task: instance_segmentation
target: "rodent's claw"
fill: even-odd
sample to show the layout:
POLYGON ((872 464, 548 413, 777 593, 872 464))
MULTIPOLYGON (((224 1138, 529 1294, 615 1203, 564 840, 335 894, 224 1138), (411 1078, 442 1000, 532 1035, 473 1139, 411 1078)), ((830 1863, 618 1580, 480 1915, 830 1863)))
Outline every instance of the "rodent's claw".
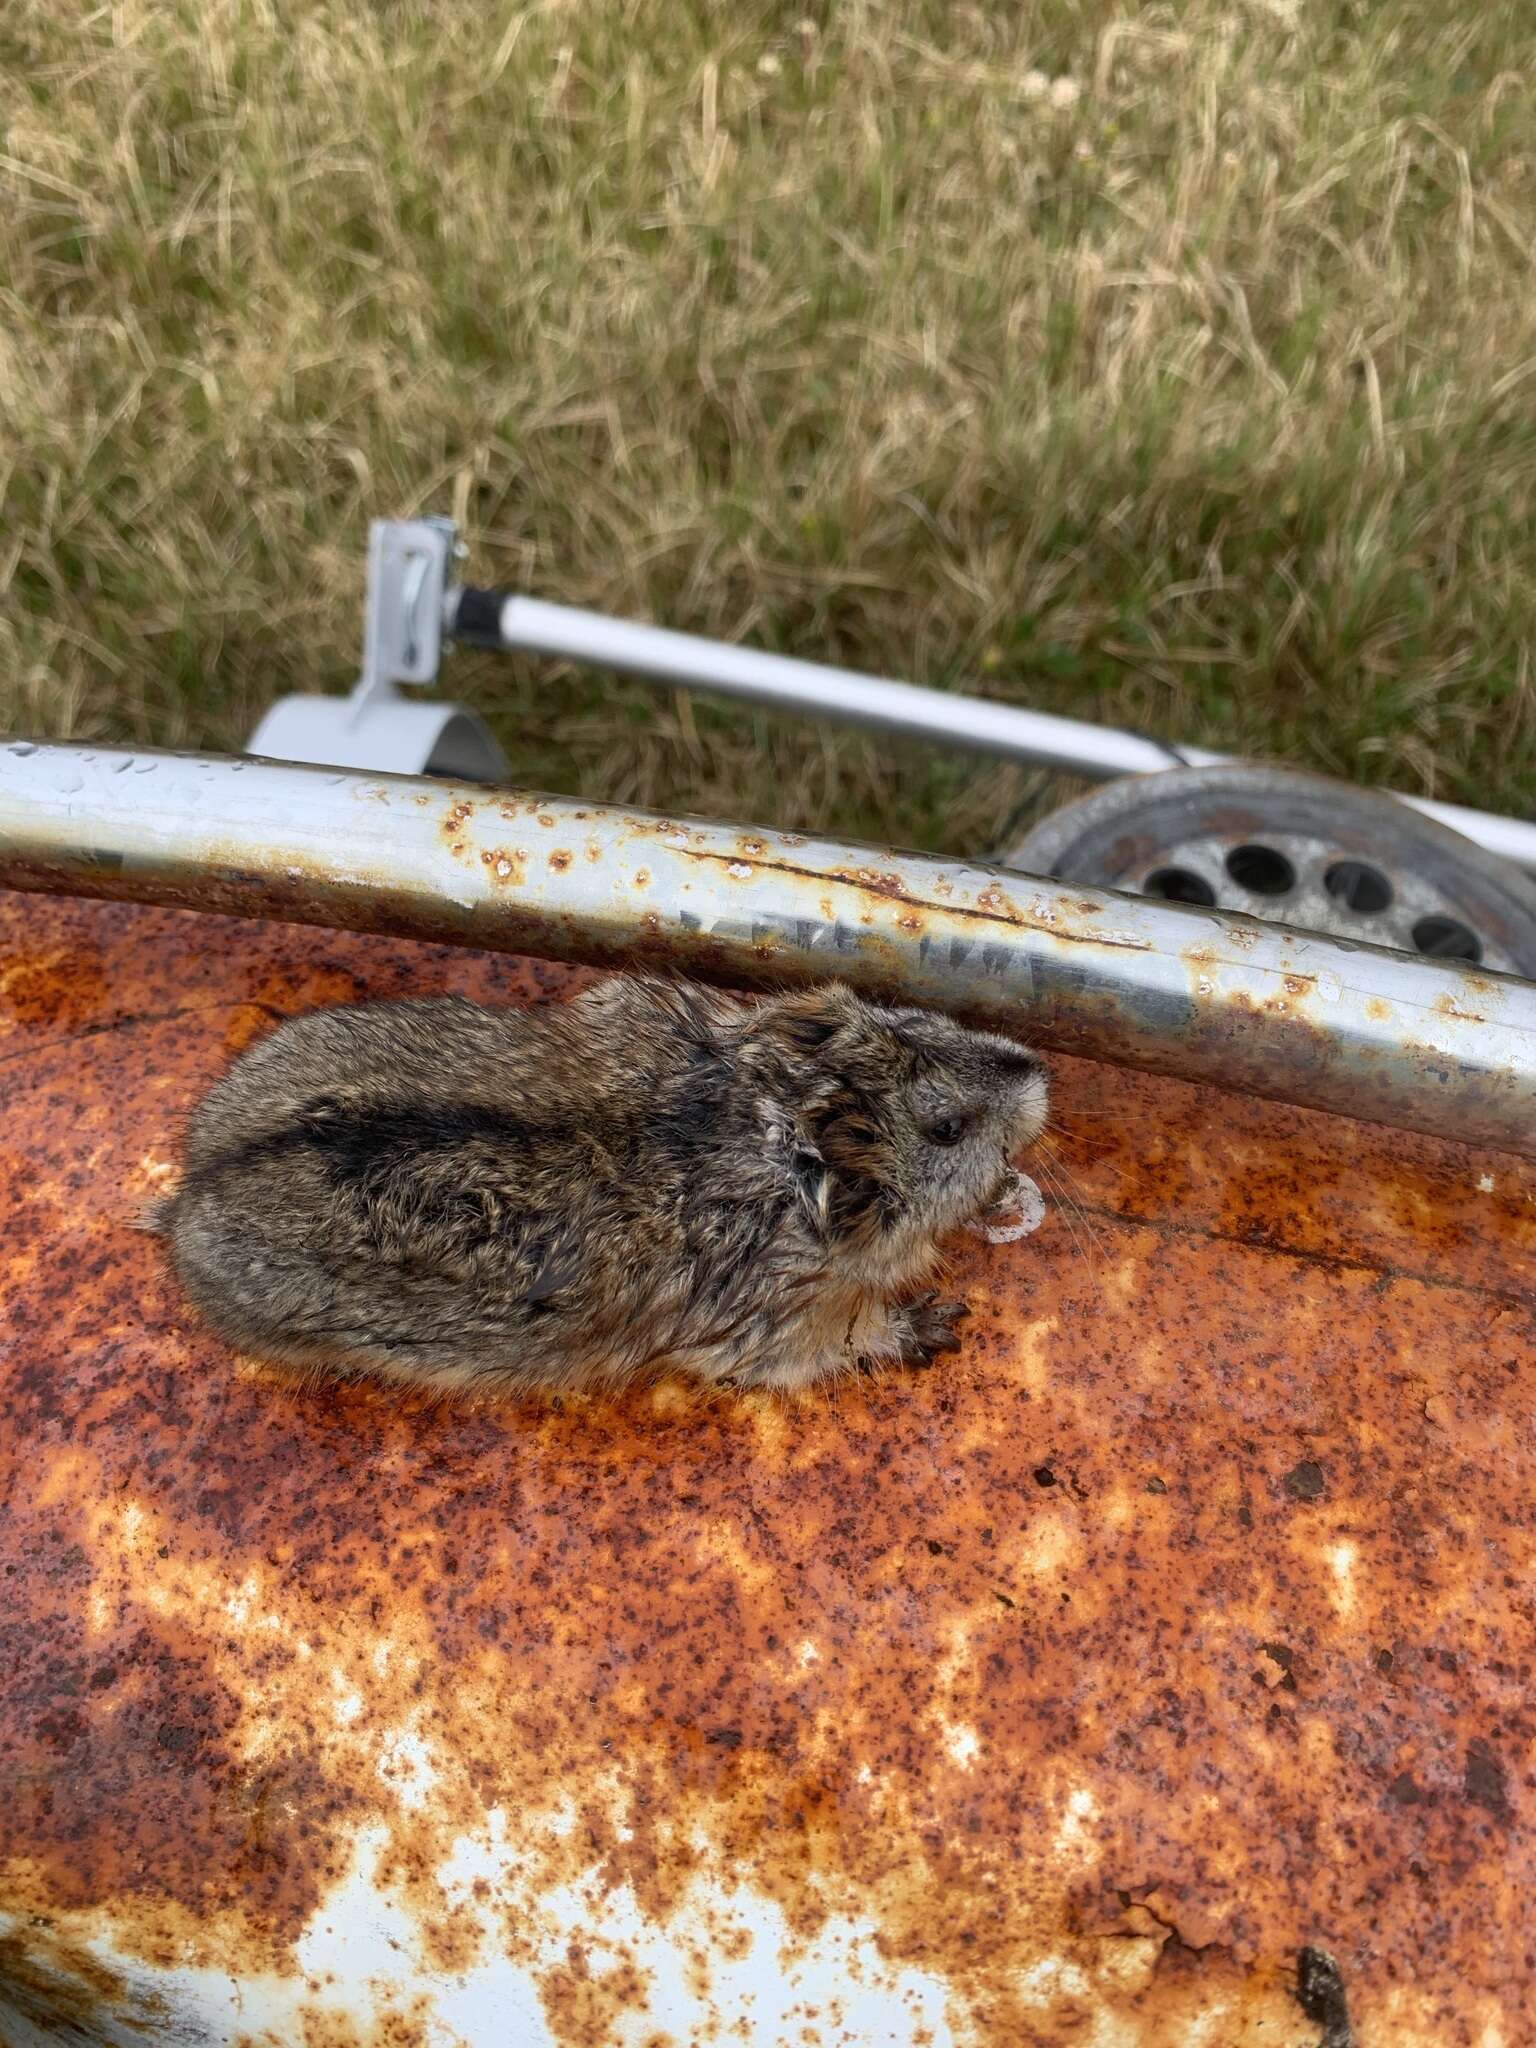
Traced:
POLYGON ((901 1357, 903 1362, 915 1366, 927 1366, 939 1355, 959 1348, 960 1338, 954 1326, 970 1312, 963 1301, 939 1301, 931 1291, 910 1304, 905 1311, 901 1357))

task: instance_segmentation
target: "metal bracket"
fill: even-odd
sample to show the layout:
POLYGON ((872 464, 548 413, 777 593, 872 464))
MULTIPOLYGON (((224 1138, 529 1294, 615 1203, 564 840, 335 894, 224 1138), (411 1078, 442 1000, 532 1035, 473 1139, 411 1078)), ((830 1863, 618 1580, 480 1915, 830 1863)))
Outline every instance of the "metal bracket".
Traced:
POLYGON ((508 779, 505 755, 480 718, 464 706, 436 701, 413 702, 402 694, 401 684, 430 685, 437 680, 444 638, 445 609, 451 598, 450 567, 461 552, 452 520, 429 516, 409 521, 374 521, 370 529, 361 675, 348 697, 288 696, 272 704, 250 742, 249 752, 285 760, 408 774, 423 773, 490 782, 508 779))
POLYGON ((442 649, 444 612, 451 562, 462 554, 454 521, 439 516, 412 520, 371 522, 368 556, 362 670, 353 701, 394 695, 397 683, 428 684, 437 678, 442 649))

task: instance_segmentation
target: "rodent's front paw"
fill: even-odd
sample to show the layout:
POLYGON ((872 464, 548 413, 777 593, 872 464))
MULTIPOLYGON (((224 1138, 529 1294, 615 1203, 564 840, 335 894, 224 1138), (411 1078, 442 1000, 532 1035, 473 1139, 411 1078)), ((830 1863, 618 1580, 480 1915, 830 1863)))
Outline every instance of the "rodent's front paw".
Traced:
POLYGON ((903 1315, 901 1359, 905 1364, 926 1365, 942 1353, 959 1348, 960 1339, 954 1325, 969 1314, 968 1306, 962 1301, 939 1301, 932 1292, 909 1304, 903 1315))

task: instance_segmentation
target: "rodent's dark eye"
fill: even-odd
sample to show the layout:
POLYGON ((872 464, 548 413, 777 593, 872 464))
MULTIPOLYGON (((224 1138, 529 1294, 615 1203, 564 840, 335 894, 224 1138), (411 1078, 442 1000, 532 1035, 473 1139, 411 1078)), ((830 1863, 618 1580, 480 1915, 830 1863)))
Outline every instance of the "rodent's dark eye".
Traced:
POLYGON ((948 1147, 957 1144, 963 1136, 967 1127, 966 1120, 962 1117, 950 1117, 939 1121, 929 1127, 927 1134, 930 1141, 935 1144, 948 1147))

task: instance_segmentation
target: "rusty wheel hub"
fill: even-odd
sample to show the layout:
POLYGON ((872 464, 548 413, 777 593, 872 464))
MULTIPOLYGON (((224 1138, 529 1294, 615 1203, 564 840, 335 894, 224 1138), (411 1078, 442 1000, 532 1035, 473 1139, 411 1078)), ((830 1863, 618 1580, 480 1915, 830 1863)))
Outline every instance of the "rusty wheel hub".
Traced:
POLYGON ((1053 813, 1003 856, 1011 867, 1067 881, 1236 911, 1361 942, 1536 976, 1536 883, 1522 871, 1383 794, 1320 778, 1257 766, 1176 769, 1117 780, 1053 813))

